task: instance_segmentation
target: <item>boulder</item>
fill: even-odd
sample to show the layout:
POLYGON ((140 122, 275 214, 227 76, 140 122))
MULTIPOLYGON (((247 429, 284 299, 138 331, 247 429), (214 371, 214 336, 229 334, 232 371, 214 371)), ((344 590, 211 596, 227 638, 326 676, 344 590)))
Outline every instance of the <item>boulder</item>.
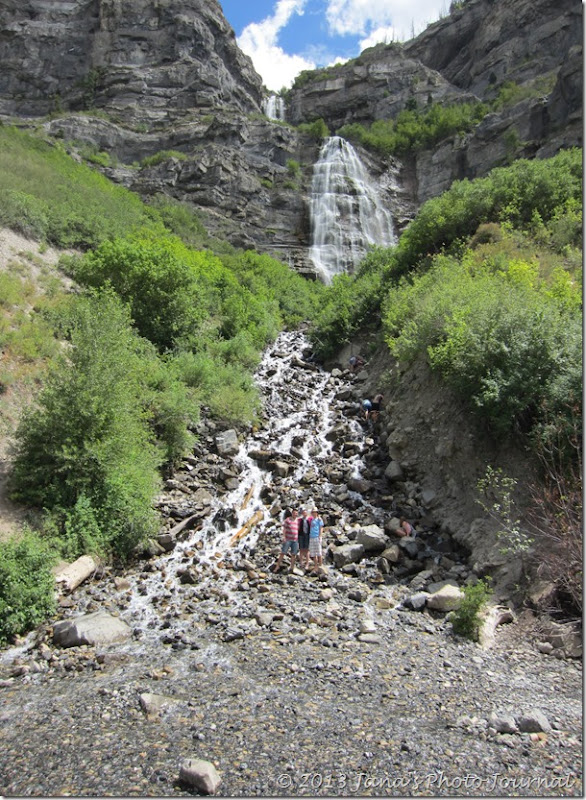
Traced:
POLYGON ((62 647, 69 647, 83 645, 107 645, 128 639, 131 635, 131 628, 120 619, 102 611, 98 611, 83 616, 61 621, 55 624, 53 632, 53 643, 62 647))
POLYGON ((396 460, 392 460, 388 465, 384 473, 386 478, 391 482, 400 481, 404 481, 404 475, 403 470, 400 463, 396 460))
POLYGON ((432 609, 444 612, 452 611, 458 608, 464 596, 463 592, 457 587, 450 585, 446 585, 432 594, 427 598, 427 606, 432 609))
POLYGON ((397 563, 400 559, 400 549, 397 544, 392 544, 386 548, 381 555, 388 561, 392 563, 397 563))
POLYGON ((180 782, 193 787, 203 794, 210 795, 215 794, 222 780, 211 762, 200 759, 189 758, 182 762, 180 769, 179 778, 180 782))
POLYGON ((366 553, 379 553, 385 550, 388 544, 388 540, 383 530, 377 525, 368 525, 357 532, 356 543, 362 545, 366 553))
POLYGON ((363 545, 359 543, 350 543, 342 546, 332 548, 332 552, 334 563, 337 568, 341 568, 347 565, 359 562, 363 557, 365 553, 365 550, 363 545))
POLYGON ((236 431, 231 429, 217 435, 215 441, 218 454, 225 457, 236 455, 239 451, 239 446, 238 437, 236 431))
POLYGON ((552 729, 551 725, 544 712, 538 709, 532 709, 517 718, 517 725, 520 731, 528 733, 550 732, 552 729))

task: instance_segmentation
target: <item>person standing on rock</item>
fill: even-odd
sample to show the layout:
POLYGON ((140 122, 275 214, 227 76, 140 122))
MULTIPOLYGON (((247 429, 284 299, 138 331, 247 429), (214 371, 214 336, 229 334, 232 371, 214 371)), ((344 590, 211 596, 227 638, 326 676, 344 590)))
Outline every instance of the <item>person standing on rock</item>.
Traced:
POLYGON ((298 520, 298 532, 299 554, 299 559, 301 568, 307 570, 309 567, 309 537, 311 518, 307 516, 307 512, 304 508, 298 520))
POLYGON ((280 569, 284 556, 290 552, 290 571, 293 571, 297 555, 299 551, 298 535, 299 527, 297 509, 285 511, 282 531, 283 535, 281 550, 277 562, 270 570, 276 573, 280 569))
POLYGON ((317 509, 313 509, 312 514, 309 536, 309 556, 312 558, 315 571, 319 570, 323 563, 322 544, 322 531, 324 523, 317 509))

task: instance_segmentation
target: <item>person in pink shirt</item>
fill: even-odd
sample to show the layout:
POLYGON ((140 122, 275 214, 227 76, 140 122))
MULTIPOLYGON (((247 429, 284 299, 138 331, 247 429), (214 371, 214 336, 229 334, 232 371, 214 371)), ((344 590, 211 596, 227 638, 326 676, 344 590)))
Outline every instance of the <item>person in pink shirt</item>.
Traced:
POLYGON ((283 522, 281 551, 277 561, 271 569, 272 572, 277 572, 280 568, 284 557, 288 552, 290 555, 290 572, 294 569, 296 557, 299 551, 298 536, 298 530, 299 526, 298 517, 298 511, 294 509, 285 511, 285 517, 283 522))

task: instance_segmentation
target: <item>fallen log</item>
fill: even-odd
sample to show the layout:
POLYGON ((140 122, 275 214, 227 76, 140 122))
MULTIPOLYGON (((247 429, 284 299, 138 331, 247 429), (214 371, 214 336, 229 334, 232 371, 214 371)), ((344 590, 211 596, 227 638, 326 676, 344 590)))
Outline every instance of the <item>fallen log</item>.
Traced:
POLYGON ((264 512, 259 508, 252 516, 239 530, 230 540, 230 546, 234 546, 238 541, 248 533, 249 533, 252 527, 259 522, 264 518, 264 512))
POLYGON ((86 555, 79 558, 74 562, 68 565, 55 575, 55 579, 58 589, 63 593, 70 593, 95 572, 98 568, 98 564, 90 555, 86 555))
POLYGON ((241 510, 245 509, 252 497, 254 490, 254 483, 250 488, 246 496, 241 505, 241 510))

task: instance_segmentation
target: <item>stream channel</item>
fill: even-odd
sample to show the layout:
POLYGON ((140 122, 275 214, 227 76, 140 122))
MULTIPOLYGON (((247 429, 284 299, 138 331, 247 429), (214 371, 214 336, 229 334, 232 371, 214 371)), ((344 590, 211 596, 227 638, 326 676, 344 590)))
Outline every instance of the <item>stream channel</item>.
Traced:
POLYGON ((361 382, 344 370, 325 371, 311 361, 309 344, 301 332, 283 332, 267 351, 255 375, 263 398, 263 423, 229 446, 231 433, 203 420, 195 449, 156 501, 165 522, 160 541, 171 540, 168 551, 140 560, 122 573, 107 567, 61 600, 57 619, 68 619, 103 610, 129 625, 127 640, 113 644, 58 647, 53 640, 54 620, 0 655, 0 794, 23 796, 182 796, 195 792, 178 781, 179 765, 188 757, 214 762, 222 780, 222 796, 306 796, 506 795, 581 795, 581 675, 576 663, 542 656, 509 624, 489 651, 454 636, 444 613, 409 606, 407 600, 445 579, 461 585, 471 573, 467 561, 444 534, 425 525, 425 513, 409 480, 396 489, 384 475, 388 456, 360 413, 361 382), (289 506, 320 510, 325 522, 324 567, 320 574, 269 572, 279 551, 283 510, 289 506), (552 724, 544 736, 495 729, 495 713, 505 720, 538 707, 552 724), (402 511, 409 511, 418 533, 399 541, 388 525, 402 511))

